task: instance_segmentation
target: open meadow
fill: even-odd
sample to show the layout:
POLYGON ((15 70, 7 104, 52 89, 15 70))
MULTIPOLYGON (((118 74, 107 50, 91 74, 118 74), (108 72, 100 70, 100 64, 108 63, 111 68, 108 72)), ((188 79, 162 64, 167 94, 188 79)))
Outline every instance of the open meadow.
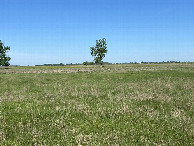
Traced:
POLYGON ((104 67, 96 66, 81 66, 41 67, 0 67, 0 145, 98 145, 179 145, 194 145, 194 63, 180 63, 178 64, 156 64, 106 65, 104 67))

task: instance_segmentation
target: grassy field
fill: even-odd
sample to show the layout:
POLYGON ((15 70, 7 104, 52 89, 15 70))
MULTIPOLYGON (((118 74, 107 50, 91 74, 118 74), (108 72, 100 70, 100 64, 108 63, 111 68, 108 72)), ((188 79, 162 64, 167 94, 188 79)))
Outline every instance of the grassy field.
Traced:
POLYGON ((95 66, 80 66, 58 67, 14 67, 0 68, 0 145, 98 145, 177 145, 194 145, 194 64, 162 64, 160 65, 108 65, 103 67, 95 66))

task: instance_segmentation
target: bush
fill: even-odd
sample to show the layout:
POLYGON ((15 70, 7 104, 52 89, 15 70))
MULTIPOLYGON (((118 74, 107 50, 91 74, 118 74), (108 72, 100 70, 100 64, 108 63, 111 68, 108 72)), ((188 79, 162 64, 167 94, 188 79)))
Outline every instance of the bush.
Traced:
POLYGON ((90 62, 87 61, 83 62, 83 65, 94 65, 94 62, 90 62))

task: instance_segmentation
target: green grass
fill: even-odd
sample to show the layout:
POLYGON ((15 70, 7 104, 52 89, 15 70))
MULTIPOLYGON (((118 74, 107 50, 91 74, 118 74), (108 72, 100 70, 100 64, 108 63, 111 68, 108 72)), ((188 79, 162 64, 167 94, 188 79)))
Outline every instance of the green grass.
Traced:
POLYGON ((93 67, 91 66, 87 67, 79 66, 75 68, 71 67, 17 67, 8 67, 8 69, 1 68, 0 73, 0 145, 97 145, 190 145, 194 145, 194 119, 194 64, 168 64, 166 65, 116 65, 106 66, 102 68, 97 66, 93 67))

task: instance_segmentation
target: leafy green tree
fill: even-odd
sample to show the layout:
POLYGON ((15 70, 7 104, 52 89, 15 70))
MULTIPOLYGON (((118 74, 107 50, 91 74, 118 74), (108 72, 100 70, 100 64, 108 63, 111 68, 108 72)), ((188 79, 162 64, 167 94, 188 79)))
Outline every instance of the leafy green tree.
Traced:
POLYGON ((107 49, 106 39, 104 38, 102 39, 96 40, 96 46, 94 47, 90 47, 91 53, 91 54, 94 58, 94 62, 97 64, 101 64, 102 66, 103 62, 102 59, 104 58, 106 53, 107 53, 108 50, 107 49))
POLYGON ((1 41, 0 39, 0 66, 9 66, 9 64, 10 66, 9 61, 12 59, 6 55, 7 51, 11 50, 10 49, 10 47, 6 46, 8 47, 4 46, 4 45, 1 41))

